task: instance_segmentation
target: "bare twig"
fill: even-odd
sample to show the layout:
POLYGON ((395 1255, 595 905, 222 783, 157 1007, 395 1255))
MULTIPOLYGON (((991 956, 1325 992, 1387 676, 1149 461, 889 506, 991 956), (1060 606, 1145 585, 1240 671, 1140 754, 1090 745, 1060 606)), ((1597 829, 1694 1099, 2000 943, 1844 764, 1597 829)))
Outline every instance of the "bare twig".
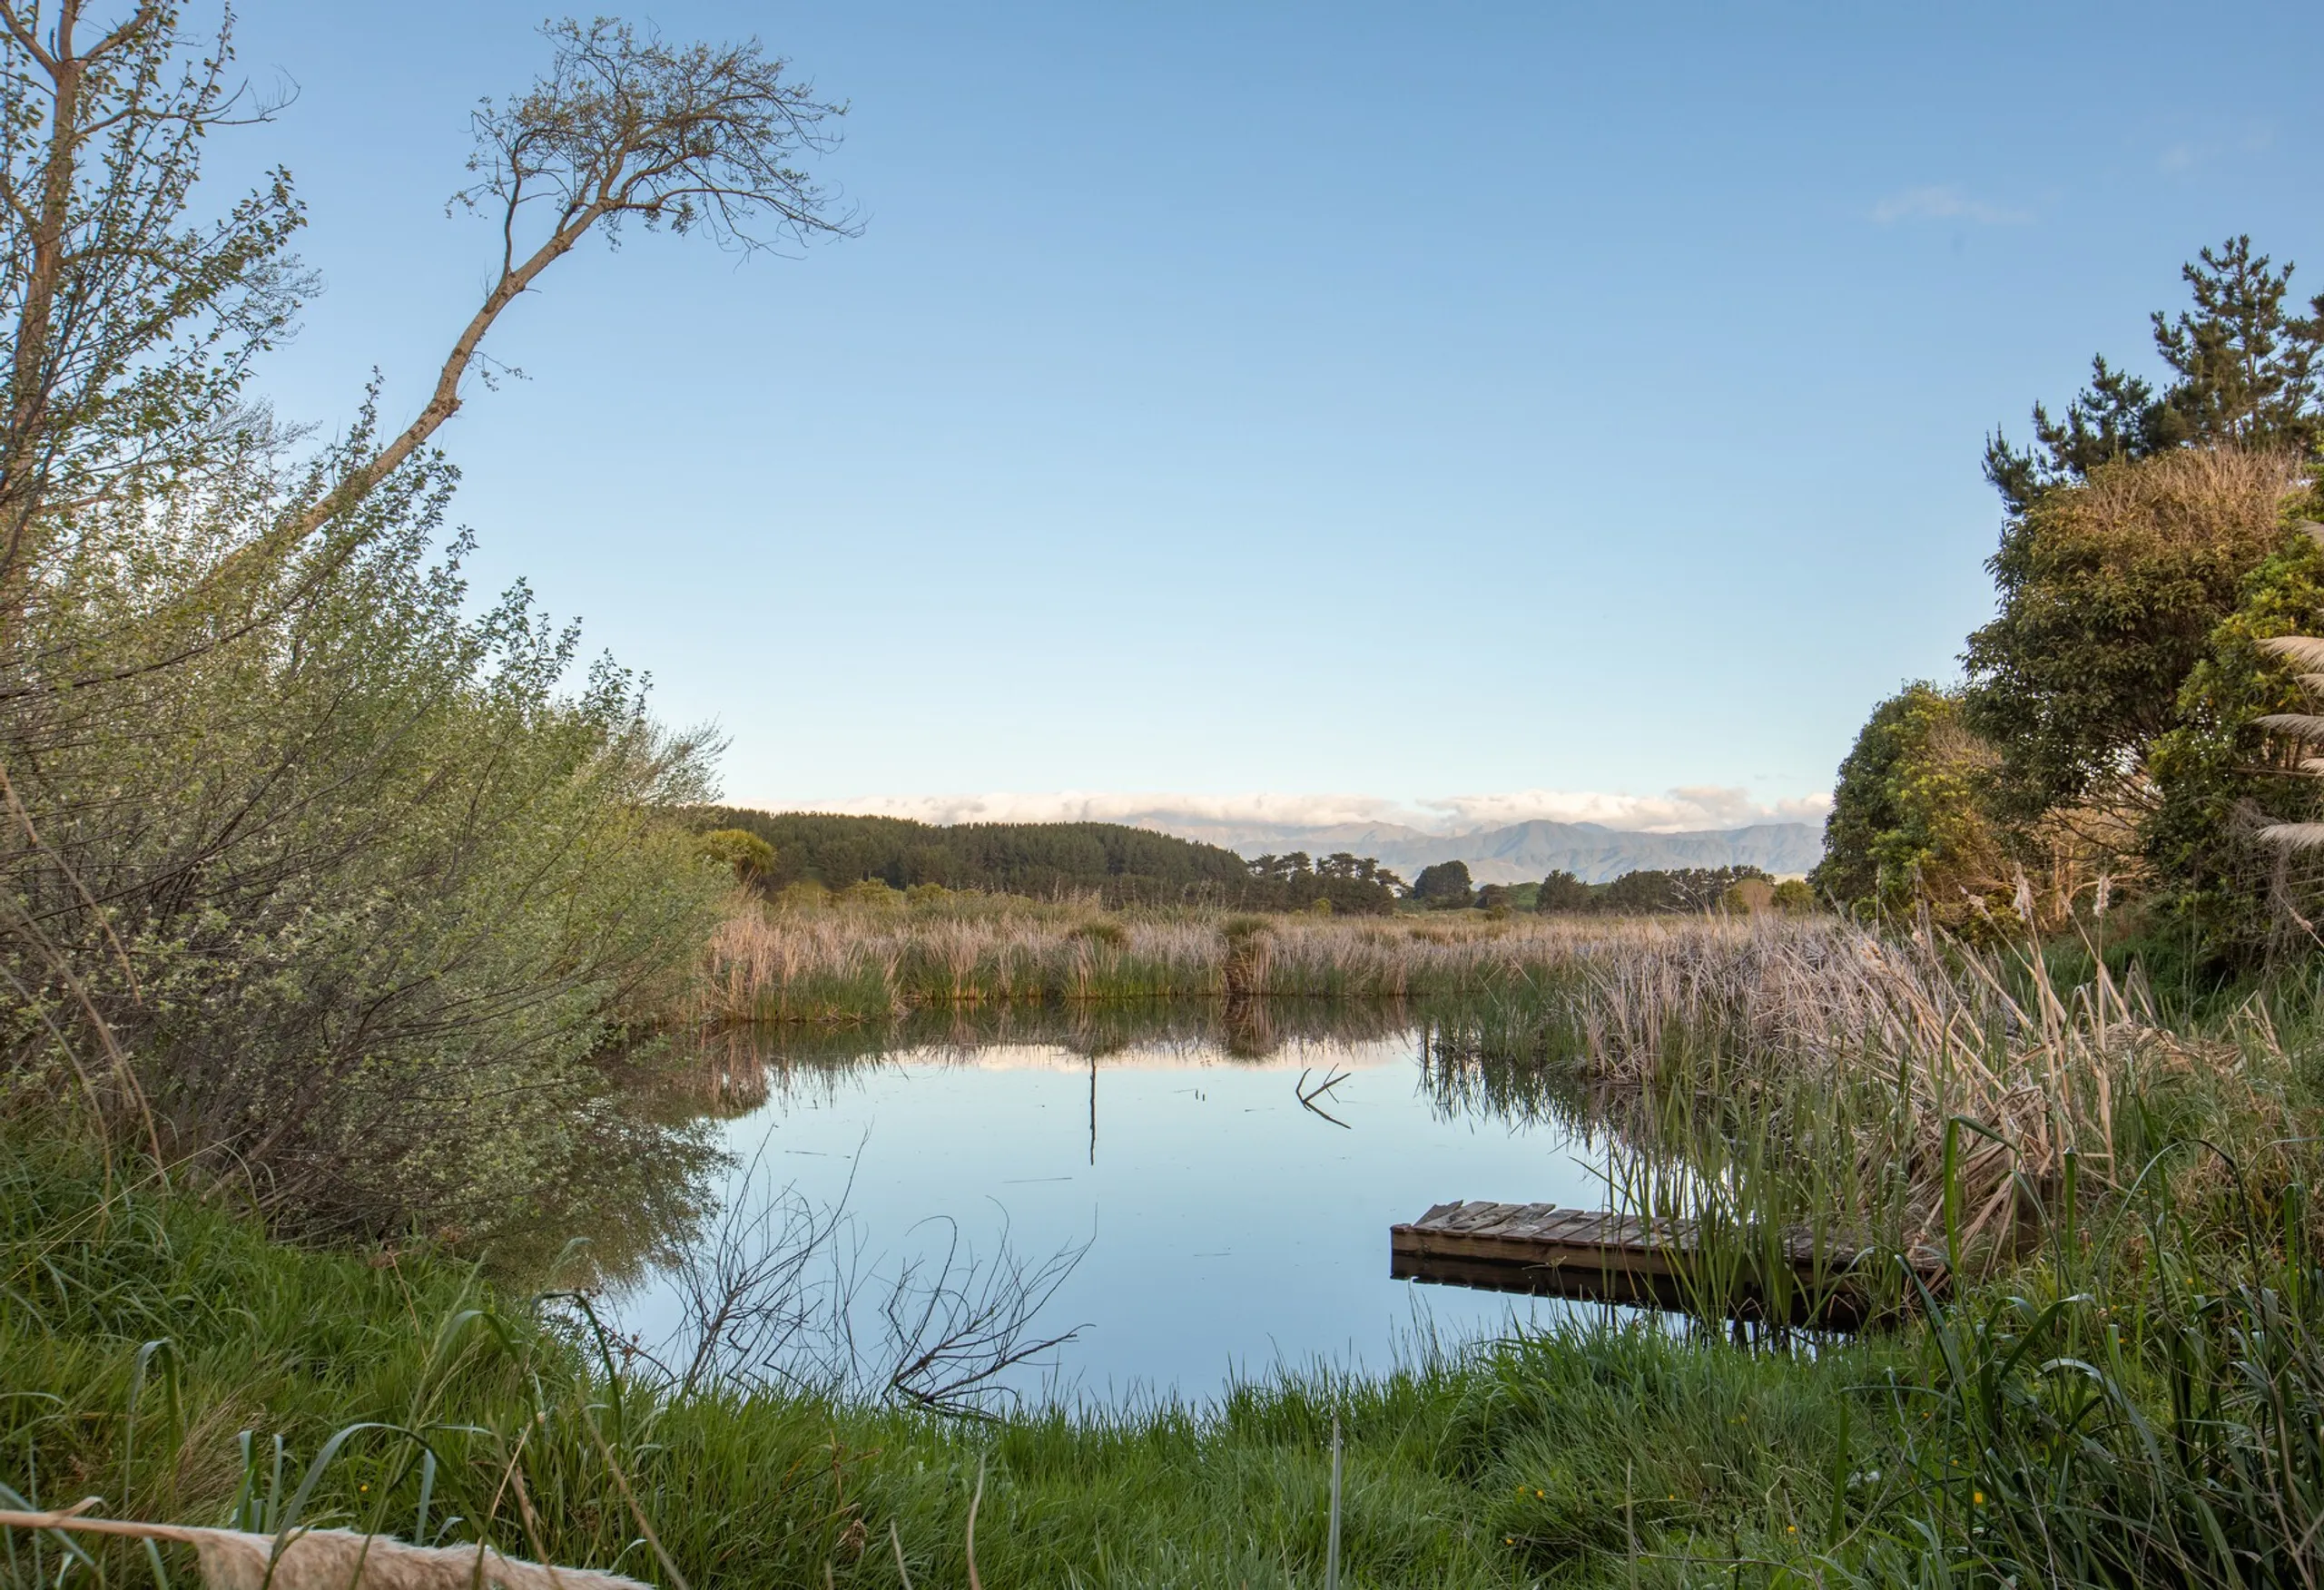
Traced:
POLYGON ((1031 1334, 1032 1322, 1079 1263, 1087 1247, 1067 1246, 1036 1263, 1010 1251, 1005 1229, 991 1259, 983 1262, 963 1248, 957 1223, 948 1219, 922 1223, 944 1225, 949 1234, 946 1252, 932 1267, 917 1259, 902 1262, 881 1311, 889 1329, 890 1354, 884 1389, 889 1395, 933 1410, 958 1415, 980 1416, 991 1394, 1015 1395, 999 1383, 1005 1371, 1078 1338, 1080 1326, 1038 1337, 1031 1334))
POLYGON ((1319 1106, 1315 1100, 1330 1096, 1334 1089, 1347 1079, 1351 1074, 1335 1066, 1328 1072, 1325 1079, 1311 1089, 1305 1085, 1311 1069, 1305 1067, 1298 1081, 1295 1085, 1295 1091, 1303 1107, 1330 1123, 1344 1129, 1352 1129, 1349 1124, 1319 1106))

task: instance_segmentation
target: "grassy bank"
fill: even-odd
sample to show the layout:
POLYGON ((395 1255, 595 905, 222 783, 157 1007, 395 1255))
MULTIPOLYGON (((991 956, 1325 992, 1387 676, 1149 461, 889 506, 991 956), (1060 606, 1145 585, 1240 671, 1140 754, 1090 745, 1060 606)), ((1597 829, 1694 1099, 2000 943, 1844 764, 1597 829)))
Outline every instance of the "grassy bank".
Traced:
MULTIPOLYGON (((230 1213, 145 1186, 105 1191, 94 1165, 18 1146, 5 1160, 5 1308, 0 1324, 0 1479, 46 1502, 101 1493, 113 1511, 153 1517, 360 1523, 412 1537, 486 1534, 510 1550, 706 1586, 898 1583, 891 1526, 919 1584, 962 1583, 966 1508, 983 1465, 976 1550, 988 1585, 1314 1583, 1321 1576, 1330 1418, 1341 1414, 1349 1436, 1346 1552, 1354 1583, 1508 1585, 1551 1572, 1615 1579, 1630 1537, 1678 1556, 1797 1555, 1831 1522, 1831 1454, 1877 1422, 1863 1353, 1798 1363, 1680 1342, 1656 1330, 1591 1330, 1421 1364, 1377 1379, 1294 1375, 1226 1389, 1213 1400, 970 1423, 734 1389, 679 1397, 447 1262, 290 1250, 230 1213), (642 1517, 671 1557, 658 1560, 642 1517)), ((153 1576, 142 1556, 119 1550, 108 1565, 133 1583, 153 1576)), ((30 1537, 16 1539, 15 1582, 40 1578, 30 1537)))
MULTIPOLYGON (((566 1315, 489 1290, 461 1266, 428 1256, 309 1252, 277 1244, 233 1212, 104 1173, 91 1156, 13 1138, 0 1158, 0 1480, 28 1501, 99 1496, 119 1515, 271 1527, 345 1522, 419 1539, 488 1537, 508 1551, 625 1570, 663 1585, 899 1585, 898 1549, 917 1585, 963 1583, 969 1507, 983 1477, 974 1538, 983 1583, 1019 1585, 1320 1583, 1332 1417, 1347 1430, 1346 1582, 1362 1585, 2299 1583, 2312 1566, 2324 1470, 2324 1283, 2294 1222, 2251 1229, 2240 1254, 2191 1240, 2160 1210, 2073 1229, 2011 1277, 1899 1333, 1799 1351, 1754 1350, 1657 1325, 1595 1323, 1421 1360, 1380 1377, 1286 1373, 1202 1399, 967 1421, 731 1386, 684 1395, 566 1315)), ((7 1543, 10 1583, 54 1585, 80 1574, 54 1541, 20 1533, 7 1543)), ((186 1582, 188 1562, 114 1547, 99 1554, 105 1583, 186 1582)))
MULTIPOLYGON (((297 1249, 273 1241, 221 1183, 174 1188, 21 1120, 0 1134, 0 1477, 27 1501, 103 1496, 110 1512, 198 1523, 353 1523, 417 1539, 487 1537, 508 1552, 628 1571, 664 1586, 901 1585, 964 1583, 970 1505, 982 1582, 996 1585, 1321 1583, 1331 1419, 1347 1430, 1346 1582, 1358 1585, 2308 1585, 2324 1562, 2324 1268, 2318 1264, 2319 1020, 2299 988, 2178 1016, 2091 962, 2069 986, 2042 957, 1983 956, 1823 922, 1468 923, 1377 943, 1354 922, 1108 918, 1068 906, 970 910, 842 909, 768 930, 845 933, 844 945, 931 941, 946 921, 981 944, 1098 945, 1127 957, 1206 940, 1215 963, 1264 937, 1272 977, 1376 952, 1471 991, 1429 1015, 1428 1081, 1452 1104, 1510 1115, 1577 1102, 1620 1143, 1616 1192, 1642 1209, 1709 1217, 1742 1257, 1758 1232, 1820 1220, 1836 1242, 1941 1247, 1958 1283, 1945 1298, 1894 1291, 1911 1310, 1896 1329, 1855 1340, 1738 1346, 1718 1329, 1582 1316, 1562 1330, 1414 1358, 1393 1373, 1292 1370, 1184 1399, 946 1418, 821 1381, 674 1377, 563 1302, 492 1285, 441 1251, 297 1249)), ((1118 1002, 1044 996, 927 1005, 806 1030, 840 1056, 859 1038, 978 1041, 1006 1033, 1098 1051, 1144 1032, 1118 1002)), ((24 1586, 74 1576, 54 1542, 16 1536, 5 1572, 24 1586)), ((1406 981, 1406 1006, 1283 1002, 1339 1023, 1404 1019, 1439 997, 1406 981)), ((188 1563, 100 1553, 107 1582, 184 1581, 188 1563)), ((1266 997, 1215 999, 1188 1035, 1210 1042, 1266 997)), ((750 1055, 711 1052, 705 1088, 747 1092, 750 1055)))

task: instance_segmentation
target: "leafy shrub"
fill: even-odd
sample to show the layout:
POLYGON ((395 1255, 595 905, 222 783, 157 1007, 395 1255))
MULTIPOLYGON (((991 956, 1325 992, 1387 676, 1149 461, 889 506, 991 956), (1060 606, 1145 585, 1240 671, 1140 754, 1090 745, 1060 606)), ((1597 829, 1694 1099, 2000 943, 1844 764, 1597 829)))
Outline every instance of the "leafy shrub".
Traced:
POLYGON ((696 846, 706 858, 730 869, 738 882, 759 882, 773 872, 777 859, 774 848, 758 835, 741 829, 728 829, 707 831, 697 838, 696 846))
POLYGON ((631 677, 602 662, 568 694, 578 635, 547 623, 520 590, 471 619, 458 542, 432 558, 448 484, 412 468, 364 504, 350 538, 286 564, 198 666, 139 670, 141 657, 183 647, 182 633, 137 628, 135 616, 198 586, 267 519, 281 488, 266 477, 92 516, 83 526, 77 598, 31 615, 52 662, 101 681, 5 719, 1 750, 40 842, 12 829, 0 858, 24 913, 0 930, 0 967, 25 995, 6 1016, 8 1080, 37 1096, 98 1099, 109 1119, 167 1154, 246 1177, 278 1217, 309 1230, 375 1232, 417 1225, 480 1238, 633 1130, 595 1060, 609 1034, 675 997, 713 922, 722 885, 665 810, 705 788, 705 745, 656 729, 631 677), (80 1055, 120 1056, 93 1077, 80 1055))

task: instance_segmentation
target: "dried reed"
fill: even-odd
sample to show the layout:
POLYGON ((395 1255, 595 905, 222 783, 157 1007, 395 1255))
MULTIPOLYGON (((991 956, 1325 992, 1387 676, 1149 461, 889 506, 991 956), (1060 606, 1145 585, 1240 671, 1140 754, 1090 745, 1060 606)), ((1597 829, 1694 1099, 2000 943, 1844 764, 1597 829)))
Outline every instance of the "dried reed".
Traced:
POLYGON ((1289 916, 1246 919, 1204 913, 1106 914, 1092 907, 1040 907, 959 914, 847 907, 799 908, 743 904, 729 916, 711 942, 692 1014, 704 1023, 776 1020, 838 1024, 889 1018, 916 1008, 1004 1003, 1083 1003, 1170 997, 1307 997, 1384 1000, 1521 986, 1551 973, 1686 939, 1740 940, 1750 934, 1739 922, 1676 918, 1610 920, 1531 917, 1458 922, 1289 916))
POLYGON ((2061 989, 2043 955, 1978 952, 1925 929, 1901 937, 1829 919, 1812 928, 1682 933, 1634 940, 1584 963, 1579 986, 1564 990, 1556 1049, 1581 1076, 1659 1096, 1712 1101, 1698 1116, 1729 1142, 1812 1165, 1820 1199, 1844 1219, 1886 1227, 1888 1240, 2005 1253, 2024 1241, 2071 1169, 2093 1192, 2137 1176, 2150 1141, 2122 1127, 2126 1104, 2144 1113, 2161 1093, 2185 1084, 2239 1092, 2238 1117, 2264 1114, 2249 1061, 2283 1059, 2267 1022, 2248 1016, 2222 1037, 2167 1030, 2142 978, 2117 979, 2100 961, 2088 983, 2061 989))

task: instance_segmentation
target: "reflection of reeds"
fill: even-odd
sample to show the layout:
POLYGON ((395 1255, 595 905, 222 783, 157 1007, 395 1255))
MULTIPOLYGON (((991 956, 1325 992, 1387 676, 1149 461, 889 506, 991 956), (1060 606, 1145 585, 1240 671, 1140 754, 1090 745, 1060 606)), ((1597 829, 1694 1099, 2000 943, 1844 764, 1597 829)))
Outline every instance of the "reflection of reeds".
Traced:
POLYGON ((841 1026, 768 1025, 724 1026, 702 1035, 695 1058, 668 1071, 692 1106, 704 1114, 746 1114, 803 1077, 824 1085, 853 1068, 901 1055, 966 1057, 999 1046, 1051 1047, 1094 1060, 1134 1049, 1259 1060, 1305 1044, 1344 1045, 1373 1041, 1411 1030, 1414 1017, 1396 1004, 1190 1000, 1047 1006, 996 1005, 919 1009, 891 1019, 841 1026))

